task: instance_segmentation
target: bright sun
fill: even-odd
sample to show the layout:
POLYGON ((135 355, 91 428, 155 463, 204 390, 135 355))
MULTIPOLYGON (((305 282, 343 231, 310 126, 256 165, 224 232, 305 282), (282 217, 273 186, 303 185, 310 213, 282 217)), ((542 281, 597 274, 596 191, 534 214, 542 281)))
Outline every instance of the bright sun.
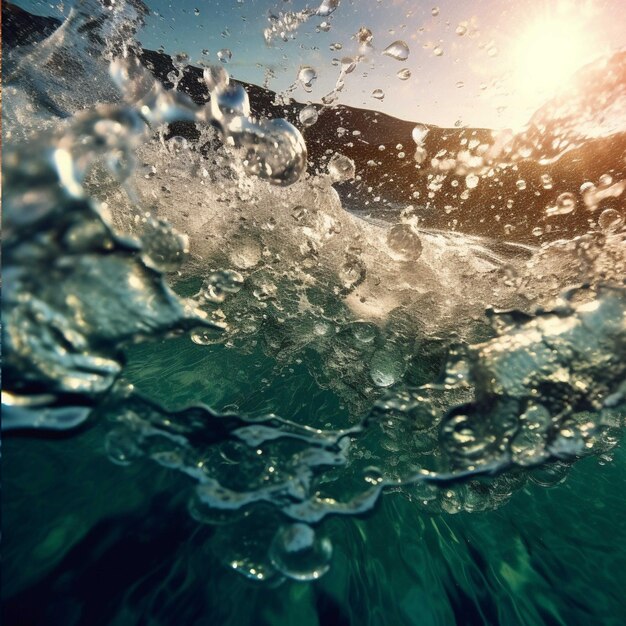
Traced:
POLYGON ((526 94, 533 93, 546 95, 554 92, 569 79, 574 72, 591 59, 592 50, 585 27, 585 23, 582 17, 564 16, 544 17, 535 22, 522 33, 517 43, 517 55, 516 82, 521 93, 526 94))

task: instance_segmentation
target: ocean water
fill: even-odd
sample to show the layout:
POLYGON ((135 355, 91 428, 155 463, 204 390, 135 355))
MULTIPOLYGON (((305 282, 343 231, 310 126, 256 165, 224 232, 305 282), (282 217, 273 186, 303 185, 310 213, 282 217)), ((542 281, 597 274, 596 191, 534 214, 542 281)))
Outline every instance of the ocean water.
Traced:
MULTIPOLYGON (((314 113, 278 97, 286 119, 258 115, 259 93, 230 79, 224 67, 189 68, 186 60, 141 51, 134 37, 147 13, 139 1, 103 8, 96 0, 79 3, 61 25, 5 8, 22 40, 4 45, 3 176, 4 217, 2 522, 4 623, 15 624, 622 624, 626 619, 626 575, 623 429, 626 417, 626 262, 624 193, 624 53, 600 60, 582 76, 605 76, 592 95, 567 93, 539 111, 523 132, 484 143, 471 128, 445 158, 436 149, 437 129, 413 124, 411 170, 424 193, 417 192, 401 158, 369 166, 369 149, 322 141, 333 112, 367 121, 369 113, 335 110, 342 88, 339 84, 314 113), (379 167, 397 178, 394 192, 377 183, 379 167)), ((339 3, 325 2, 318 9, 285 16, 284 29, 333 12, 339 3)), ((339 80, 347 80, 359 60, 343 60, 339 80)), ((281 30, 275 22, 265 34, 270 41, 281 30)))

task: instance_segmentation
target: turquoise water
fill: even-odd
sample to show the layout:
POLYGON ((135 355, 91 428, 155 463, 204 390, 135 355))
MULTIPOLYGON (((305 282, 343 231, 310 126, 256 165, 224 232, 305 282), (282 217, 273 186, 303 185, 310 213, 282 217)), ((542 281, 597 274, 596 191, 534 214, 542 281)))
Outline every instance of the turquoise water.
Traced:
MULTIPOLYGON (((2 622, 12 626, 257 624, 574 625, 626 623, 625 421, 626 321, 623 138, 614 122, 626 100, 617 77, 626 67, 624 52, 599 61, 582 73, 595 90, 571 91, 539 110, 522 134, 496 137, 480 129, 431 129, 352 109, 352 128, 346 109, 321 107, 312 118, 275 103, 271 120, 250 111, 277 94, 232 82, 223 67, 190 67, 187 58, 142 50, 135 39, 148 12, 141 3, 84 1, 60 24, 2 6, 17 34, 6 51, 3 175, 3 295, 2 622), (381 135, 402 133, 414 156, 389 136, 381 145, 374 124, 381 123, 381 135), (428 206, 407 204, 428 195, 428 206)), ((361 59, 343 59, 333 103, 361 59)))
MULTIPOLYGON (((412 493, 387 493, 371 513, 358 518, 330 518, 322 524, 322 532, 332 540, 334 551, 330 571, 317 582, 254 583, 225 566, 223 556, 246 542, 245 525, 199 525, 186 511, 193 481, 141 458, 127 467, 111 464, 102 445, 111 424, 102 422, 60 439, 7 437, 3 444, 3 596, 5 624, 295 624, 299 626, 321 624, 564 624, 622 624, 626 618, 623 590, 626 586, 626 504, 626 452, 618 446, 606 457, 586 458, 566 472, 541 468, 498 509, 482 512, 450 514, 436 506, 428 513, 409 499, 412 493)), ((224 408, 236 402, 242 411, 280 410, 285 417, 341 412, 341 400, 319 387, 305 369, 280 366, 258 353, 243 355, 220 346, 196 346, 186 336, 154 344, 137 346, 130 351, 127 375, 141 390, 167 399, 170 404, 205 401, 224 408)), ((253 542, 271 540, 257 530, 263 515, 255 516, 253 542)), ((508 475, 509 489, 519 486, 520 477, 508 475)))

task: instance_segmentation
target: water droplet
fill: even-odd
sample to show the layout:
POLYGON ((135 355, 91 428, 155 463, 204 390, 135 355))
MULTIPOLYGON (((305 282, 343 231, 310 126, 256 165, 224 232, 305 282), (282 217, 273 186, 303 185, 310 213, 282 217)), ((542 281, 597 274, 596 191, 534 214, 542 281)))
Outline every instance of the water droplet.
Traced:
POLYGON ((302 85, 305 91, 309 92, 312 90, 312 86, 313 82, 317 79, 317 75, 316 71, 313 67, 307 66, 301 66, 298 75, 298 80, 302 85))
POLYGON ((464 83, 463 81, 459 81, 456 83, 456 87, 458 88, 462 88, 464 87, 464 83))
POLYGON ((518 190, 522 191, 526 189, 526 181, 522 179, 518 179, 520 180, 516 181, 516 186, 518 190))
POLYGON ((197 8, 194 9, 194 14, 197 16, 201 15, 200 14, 200 10, 197 8))
POLYGON ((209 92, 212 92, 224 89, 229 83, 230 79, 226 70, 220 66, 214 65, 203 70, 203 78, 209 92))
POLYGON ((542 236, 543 234, 543 229, 540 227, 534 227, 532 231, 533 236, 538 237, 542 236))
POLYGON ((608 174, 604 174, 602 175, 601 175, 598 182, 599 182, 600 186, 604 187, 608 187, 612 184, 613 180, 613 178, 608 174))
POLYGON ((354 161, 343 155, 339 154, 335 154, 330 160, 328 164, 328 172, 330 175, 333 182, 338 182, 350 180, 355 177, 355 165, 354 161))
POLYGON ((460 23, 457 27, 455 31, 458 36, 462 36, 466 34, 467 32, 467 27, 464 23, 460 23))
POLYGON ((389 45, 383 52, 383 54, 400 61, 405 61, 408 59, 410 51, 408 45, 404 41, 398 40, 389 45))
POLYGON ((396 224, 390 230, 387 236, 387 244, 394 252, 401 256, 404 260, 411 261, 417 260, 421 256, 422 250, 422 243, 418 235, 412 227, 408 224, 396 224))
POLYGON ((323 21, 319 26, 319 30, 323 32, 327 32, 330 31, 331 27, 331 25, 329 22, 325 21, 323 21))
POLYGON ((411 71, 407 68, 406 68, 399 70, 396 74, 399 79, 404 81, 409 79, 411 76, 411 71))
POLYGON ((367 45, 372 41, 373 37, 372 31, 368 28, 362 26, 356 34, 357 41, 362 45, 367 45))
POLYGON ((376 386, 385 388, 391 386, 400 380, 404 372, 404 365, 402 360, 396 352, 388 348, 383 348, 375 352, 372 356, 370 364, 370 377, 376 386))
POLYGON ((340 3, 340 0, 323 0, 319 6, 316 12, 317 16, 326 17, 333 13, 338 7, 340 3))
POLYGON ((343 57, 341 60, 341 72, 344 74, 349 74, 353 72, 356 68, 356 62, 353 58, 349 57, 343 57))
POLYGON ((606 232, 616 232, 623 226, 625 221, 623 216, 615 209, 605 209, 600 215, 598 219, 598 223, 601 229, 606 232))
POLYGON ((555 205, 547 207, 546 212, 547 216, 563 215, 571 213, 576 209, 576 198, 574 194, 566 192, 559 195, 555 205))
POLYGON ((221 49, 217 52, 217 56, 220 61, 224 63, 228 63, 231 59, 232 57, 232 53, 230 49, 226 48, 222 49, 221 49))
POLYGON ((374 98, 382 101, 384 99, 385 95, 382 89, 376 89, 372 92, 371 96, 374 98))
POLYGON ((216 303, 220 303, 224 301, 227 295, 236 293, 241 289, 244 280, 242 275, 238 272, 233 270, 219 270, 211 273, 205 280, 200 293, 205 300, 216 303))
POLYGON ((328 538, 318 536, 313 528, 305 524, 295 523, 278 530, 270 546, 269 553, 272 564, 284 575, 295 580, 304 581, 316 580, 325 574, 329 569, 332 556, 332 544, 328 538))
POLYGON ((425 161, 427 157, 427 153, 425 149, 423 147, 419 146, 415 149, 414 159, 417 164, 421 164, 425 161))
POLYGON ((479 178, 476 174, 472 173, 471 173, 466 176, 465 180, 465 184, 468 189, 471 189, 476 188, 479 182, 479 178))
POLYGON ((299 116, 299 120, 303 126, 311 126, 317 122, 318 118, 318 112, 315 106, 311 105, 307 105, 300 111, 299 116))
POLYGON ((553 187, 553 183, 552 178, 549 174, 542 174, 540 179, 542 185, 544 189, 548 190, 552 188, 553 187))
POLYGON ((419 146, 423 144, 426 137, 429 131, 428 127, 422 124, 417 124, 412 131, 412 138, 415 143, 419 146))
POLYGON ((436 46, 433 50, 433 54, 438 57, 440 57, 443 55, 444 51, 442 47, 440 46, 436 46))
POLYGON ((190 336, 192 342, 198 345, 202 345, 204 346, 222 343, 225 337, 224 333, 217 329, 205 329, 207 328, 193 331, 190 336))
POLYGON ((439 7, 433 7, 431 11, 432 16, 436 16, 435 17, 439 15, 440 11, 439 7))
POLYGON ((149 219, 144 226, 144 231, 141 236, 142 258, 148 266, 163 272, 170 272, 176 270, 181 265, 188 251, 189 242, 187 236, 177 232, 170 224, 164 221, 149 219))

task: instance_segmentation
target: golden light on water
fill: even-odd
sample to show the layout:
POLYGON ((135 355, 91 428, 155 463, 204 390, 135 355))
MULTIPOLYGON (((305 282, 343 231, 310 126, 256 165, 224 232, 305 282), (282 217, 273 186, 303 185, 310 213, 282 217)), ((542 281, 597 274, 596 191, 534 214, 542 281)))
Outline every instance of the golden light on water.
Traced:
POLYGON ((550 95, 566 84, 574 73, 581 67, 593 59, 594 49, 591 36, 586 27, 586 21, 583 15, 570 13, 551 16, 542 16, 522 30, 516 46, 516 74, 515 81, 521 95, 534 94, 550 95))

